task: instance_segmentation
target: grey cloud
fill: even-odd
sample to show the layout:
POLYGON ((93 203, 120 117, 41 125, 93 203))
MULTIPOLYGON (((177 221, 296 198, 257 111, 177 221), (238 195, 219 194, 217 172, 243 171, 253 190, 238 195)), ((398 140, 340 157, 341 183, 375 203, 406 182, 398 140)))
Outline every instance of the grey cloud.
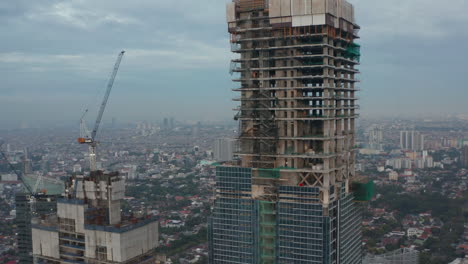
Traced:
POLYGON ((468 35, 466 28, 468 24, 468 3, 464 0, 438 1, 416 0, 400 0, 386 1, 364 0, 349 0, 355 4, 358 19, 358 23, 365 25, 362 31, 362 35, 372 41, 385 41, 390 38, 397 37, 422 38, 422 39, 435 40, 442 39, 451 35, 460 34, 468 35))

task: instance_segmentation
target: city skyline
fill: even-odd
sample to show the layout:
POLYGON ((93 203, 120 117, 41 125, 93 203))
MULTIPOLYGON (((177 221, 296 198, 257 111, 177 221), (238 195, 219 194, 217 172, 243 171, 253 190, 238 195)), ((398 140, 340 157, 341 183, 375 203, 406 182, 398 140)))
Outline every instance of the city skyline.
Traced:
MULTIPOLYGON (((468 171, 462 166, 463 146, 468 140, 468 120, 441 120, 432 122, 415 119, 406 121, 393 119, 362 120, 357 126, 357 144, 361 146, 374 144, 376 140, 366 133, 371 126, 382 129, 383 151, 368 153, 360 148, 357 160, 358 174, 370 176, 376 182, 376 197, 366 205, 368 209, 363 222, 364 240, 368 263, 388 255, 400 255, 395 250, 401 247, 410 248, 415 247, 420 253, 421 263, 448 263, 456 258, 454 252, 459 251, 468 241, 463 239, 463 222, 459 222, 462 207, 466 207, 468 171), (415 127, 424 134, 428 152, 402 150, 400 144, 400 131, 415 127), (437 262, 436 258, 443 258, 446 262, 437 262), (421 245, 422 240, 431 242, 421 245), (444 256, 440 257, 441 248, 444 256)), ((118 126, 103 132, 99 155, 103 167, 110 171, 119 171, 126 180, 127 192, 133 213, 143 211, 162 217, 160 221, 164 239, 160 244, 162 250, 181 248, 179 252, 167 256, 173 260, 183 258, 191 260, 207 254, 206 241, 206 232, 200 231, 200 224, 205 224, 213 197, 215 166, 213 158, 214 141, 219 138, 229 138, 234 136, 233 127, 203 124, 195 134, 192 126, 178 126, 173 129, 159 130, 155 124, 128 127, 118 126), (182 250, 195 240, 200 241, 191 250, 182 250), (198 233, 187 237, 181 235, 188 232, 198 233), (136 166, 135 175, 128 169, 136 166), (193 204, 187 209, 189 202, 193 204)), ((72 130, 56 129, 26 130, 0 131, 0 135, 5 142, 3 149, 12 163, 21 171, 25 147, 31 160, 33 176, 27 182, 33 187, 38 173, 44 173, 45 188, 50 192, 56 188, 52 183, 65 179, 74 172, 75 166, 81 168, 81 174, 89 171, 89 162, 86 157, 87 149, 74 142, 62 144, 64 138, 75 139, 76 135, 72 130)), ((21 211, 15 211, 15 193, 21 190, 21 185, 2 159, 0 163, 1 174, 0 191, 4 196, 1 211, 3 241, 0 245, 5 249, 17 249, 17 230, 13 225, 21 211)), ((19 255, 10 251, 2 255, 13 260, 19 255)))
MULTIPOLYGON (((114 116, 123 121, 135 119, 151 119, 154 115, 171 116, 181 120, 229 120, 233 114, 227 105, 233 106, 230 78, 225 61, 231 59, 224 22, 224 1, 182 2, 176 5, 170 2, 156 1, 142 1, 137 5, 120 1, 93 3, 86 1, 64 2, 51 0, 40 5, 26 1, 7 2, 0 4, 0 26, 6 34, 0 46, 0 76, 3 80, 0 110, 5 113, 0 119, 3 127, 19 127, 22 121, 32 125, 77 120, 88 105, 97 108, 97 99, 102 94, 114 55, 120 48, 128 51, 109 104, 108 116, 114 116)), ((421 1, 377 2, 366 0, 354 0, 358 21, 362 26, 360 43, 365 43, 362 48, 362 80, 361 111, 362 115, 406 115, 464 113, 468 110, 463 100, 466 93, 462 88, 467 76, 462 74, 463 56, 455 55, 457 43, 446 41, 451 38, 464 39, 468 38, 465 30, 467 6, 461 1, 452 1, 450 5, 421 1), (440 68, 441 63, 454 66, 450 71, 440 68), (425 78, 438 75, 437 79, 425 78)))

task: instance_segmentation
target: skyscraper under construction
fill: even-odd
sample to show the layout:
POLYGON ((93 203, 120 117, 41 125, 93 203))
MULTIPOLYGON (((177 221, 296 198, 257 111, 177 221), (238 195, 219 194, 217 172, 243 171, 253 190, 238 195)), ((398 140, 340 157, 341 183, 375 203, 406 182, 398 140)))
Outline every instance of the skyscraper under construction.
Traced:
POLYGON ((241 102, 236 117, 239 121, 239 161, 228 165, 218 166, 216 174, 216 198, 209 226, 210 263, 295 263, 352 264, 361 262, 361 249, 360 218, 355 201, 369 200, 372 184, 355 183, 355 120, 357 116, 356 91, 360 46, 354 42, 358 37, 359 26, 355 22, 354 7, 345 0, 234 0, 227 4, 227 18, 232 50, 240 56, 231 62, 231 71, 239 76, 234 81, 240 85, 234 89, 241 94, 235 101, 241 102))

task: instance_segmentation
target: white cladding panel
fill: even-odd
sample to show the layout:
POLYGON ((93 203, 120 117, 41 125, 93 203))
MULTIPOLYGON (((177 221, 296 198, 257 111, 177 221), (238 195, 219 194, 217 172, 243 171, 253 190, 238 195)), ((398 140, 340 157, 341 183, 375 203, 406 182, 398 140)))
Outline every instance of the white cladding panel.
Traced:
POLYGON ((100 194, 100 199, 107 200, 107 192, 108 186, 106 181, 101 181, 99 182, 100 194))
POLYGON ((57 205, 57 216, 60 218, 72 219, 75 220, 75 228, 76 232, 80 233, 84 233, 84 213, 86 205, 77 204, 65 203, 58 202, 57 205))
POLYGON ((282 23, 292 23, 292 17, 290 16, 286 17, 282 17, 282 23))
POLYGON ((304 15, 312 15, 312 0, 304 0, 304 15))
POLYGON ((342 3, 342 15, 343 19, 344 19, 352 23, 356 22, 355 21, 354 14, 354 6, 346 1, 342 3))
POLYGON ((292 19, 292 26, 294 27, 303 26, 307 26, 312 25, 313 21, 312 15, 306 15, 302 16, 293 16, 292 19))
POLYGON ((337 16, 337 0, 327 0, 326 11, 326 13, 332 14, 333 16, 337 16))
POLYGON ((118 201, 111 201, 109 209, 109 218, 110 224, 117 224, 121 222, 121 213, 120 208, 121 210, 120 200, 116 200, 118 201))
POLYGON ((325 1, 327 0, 312 0, 312 14, 324 14, 325 12, 325 1))
POLYGON ((87 230, 85 232, 86 249, 85 252, 85 256, 89 258, 96 258, 96 246, 103 247, 107 247, 107 259, 112 261, 121 262, 120 245, 120 241, 121 241, 119 233, 112 233, 103 231, 87 230))
POLYGON ((111 196, 112 194, 112 200, 119 200, 124 198, 125 196, 125 183, 122 179, 121 181, 113 182, 112 183, 112 191, 111 196))
POLYGON ((60 258, 59 249, 59 241, 58 232, 54 231, 49 231, 40 229, 32 228, 33 254, 48 257, 59 259, 60 258))
POLYGON ((283 23, 292 21, 293 27, 313 25, 325 25, 326 23, 325 14, 329 14, 334 17, 329 21, 337 28, 339 27, 339 18, 341 18, 352 23, 355 23, 354 12, 354 6, 345 0, 271 0, 269 5, 270 9, 271 24, 283 23), (311 22, 310 14, 315 15, 311 22), (274 19, 274 18, 283 17, 280 19, 274 19))
POLYGON ((321 14, 319 15, 313 15, 313 25, 322 25, 326 24, 326 16, 325 14, 321 14))
POLYGON ((226 8, 226 14, 227 22, 234 22, 236 20, 235 9, 235 3, 233 2, 228 2, 226 8))
POLYGON ((295 16, 309 15, 312 14, 312 0, 291 0, 291 5, 292 15, 295 16))
POLYGON ((311 15, 305 15, 307 16, 303 16, 302 19, 302 25, 304 26, 308 26, 313 24, 313 16, 311 15))
POLYGON ((278 24, 282 23, 282 18, 271 18, 270 21, 271 24, 278 24))
POLYGON ((281 3, 281 16, 291 16, 291 0, 282 0, 281 3))
POLYGON ((270 0, 269 5, 269 17, 280 17, 281 15, 281 4, 282 0, 270 0))
POLYGON ((301 16, 293 16, 292 19, 292 26, 295 27, 301 26, 301 16))
POLYGON ((83 184, 84 183, 80 180, 76 180, 75 182, 76 186, 76 197, 79 199, 84 199, 83 184))
POLYGON ((143 252, 147 252, 154 248, 158 247, 158 222, 154 222, 147 225, 122 234, 121 241, 121 245, 122 259, 127 260, 135 257, 139 255, 143 252))
POLYGON ((97 198, 96 195, 97 189, 96 191, 95 183, 91 181, 85 181, 85 188, 86 196, 88 199, 95 200, 97 198))

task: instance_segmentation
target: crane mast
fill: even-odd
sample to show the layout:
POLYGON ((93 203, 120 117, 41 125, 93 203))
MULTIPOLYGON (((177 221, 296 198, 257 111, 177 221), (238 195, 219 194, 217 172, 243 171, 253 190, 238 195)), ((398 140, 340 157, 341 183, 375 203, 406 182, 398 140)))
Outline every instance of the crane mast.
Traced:
MULTIPOLYGON (((80 144, 88 144, 89 148, 90 170, 95 171, 97 170, 96 159, 96 149, 97 143, 95 140, 102 119, 109 97, 111 91, 122 59, 125 51, 121 51, 119 54, 114 66, 113 71, 107 85, 106 93, 100 107, 94 127, 90 135, 86 130, 84 137, 77 138, 80 144)), ((83 120, 84 116, 81 119, 81 127, 82 131, 86 127, 83 120)), ((85 113, 89 110, 86 110, 85 112, 85 113)))

